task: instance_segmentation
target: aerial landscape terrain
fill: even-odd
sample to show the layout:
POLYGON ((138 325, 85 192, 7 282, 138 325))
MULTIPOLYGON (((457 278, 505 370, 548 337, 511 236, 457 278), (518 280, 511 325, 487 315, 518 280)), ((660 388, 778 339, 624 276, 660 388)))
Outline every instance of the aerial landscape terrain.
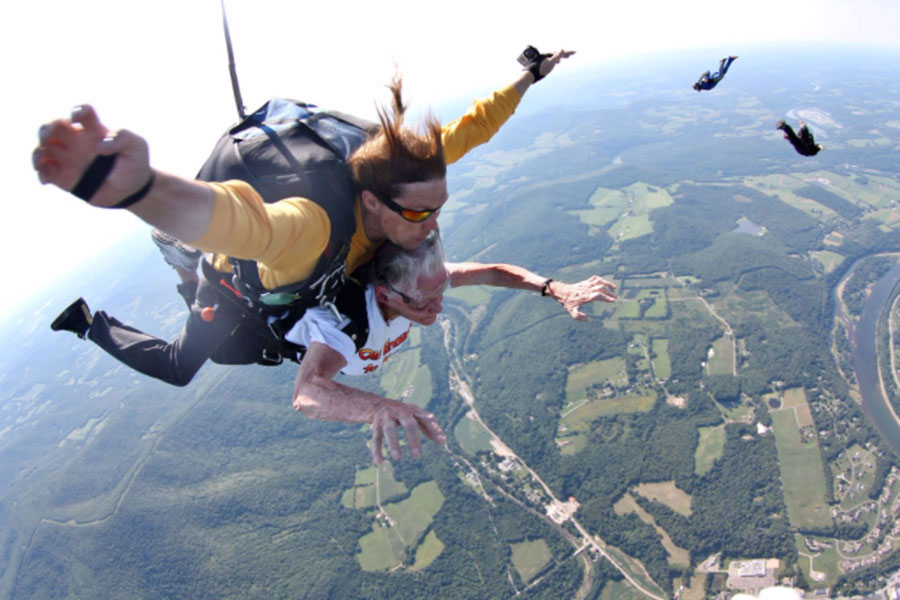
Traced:
POLYGON ((696 55, 661 57, 638 77, 632 65, 564 78, 513 117, 496 138, 448 169, 450 199, 439 221, 450 261, 510 262, 567 283, 598 274, 618 284, 618 301, 589 306, 587 323, 573 320, 554 301, 521 291, 469 288, 450 290, 438 324, 414 328, 406 348, 373 375, 341 381, 427 407, 449 435, 444 447, 429 443, 422 458, 371 464, 367 427, 312 421, 290 406, 296 366, 206 367, 187 388, 172 388, 132 372, 89 343, 49 329, 51 319, 77 295, 136 327, 174 337, 186 315, 171 272, 145 234, 124 243, 104 267, 71 274, 46 301, 0 323, 6 351, 0 362, 0 598, 586 598, 724 598, 781 584, 823 598, 892 594, 900 587, 900 92, 900 55, 824 46, 743 53, 715 91, 698 95, 691 88, 696 55), (774 128, 778 119, 806 122, 825 149, 814 157, 800 157, 774 128))

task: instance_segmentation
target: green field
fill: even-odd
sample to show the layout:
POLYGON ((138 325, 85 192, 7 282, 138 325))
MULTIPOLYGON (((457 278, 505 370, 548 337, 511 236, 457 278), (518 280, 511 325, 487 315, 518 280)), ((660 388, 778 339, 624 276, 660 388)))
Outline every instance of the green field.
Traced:
POLYGON ((420 362, 421 347, 391 357, 382 368, 383 370, 380 382, 388 397, 397 399, 415 404, 421 407, 426 407, 432 396, 432 386, 430 369, 420 362))
POLYGON ((618 395, 585 402, 563 414, 562 423, 566 425, 571 432, 585 432, 589 430, 592 423, 601 416, 625 413, 646 412, 652 409, 657 397, 656 392, 651 390, 643 394, 630 394, 618 395))
POLYGON ((625 387, 629 383, 624 358, 616 357, 611 359, 596 361, 570 368, 566 383, 566 408, 587 398, 587 389, 594 385, 607 383, 615 387, 625 387))
POLYGON ((459 420, 454 429, 454 435, 464 450, 470 454, 476 454, 479 452, 489 452, 492 448, 490 443, 491 437, 481 424, 475 420, 467 416, 459 420))
POLYGON ((646 301, 648 298, 654 300, 653 304, 644 311, 644 318, 653 319, 662 319, 666 318, 668 312, 668 308, 665 289, 661 288, 643 288, 638 292, 637 299, 646 301))
POLYGON ((725 430, 723 426, 718 426, 714 427, 703 427, 699 428, 699 435, 698 446, 694 454, 695 472, 698 475, 702 475, 708 472, 712 467, 715 461, 722 456, 725 442, 725 430))
POLYGON ((393 530, 394 529, 375 524, 372 532, 359 539, 361 551, 356 555, 361 567, 364 571, 377 571, 386 570, 402 563, 405 553, 405 546, 393 530))
POLYGON ((667 482, 647 483, 640 484, 635 487, 635 492, 648 499, 660 502, 673 510, 685 516, 690 516, 692 512, 691 507, 691 496, 677 487, 674 481, 667 482))
POLYGON ((742 402, 732 407, 727 408, 718 402, 715 403, 723 415, 723 417, 728 421, 749 421, 754 413, 754 406, 746 401, 742 401, 742 402))
POLYGON ((880 221, 884 226, 881 230, 889 230, 900 224, 900 215, 896 209, 890 208, 884 208, 872 212, 866 215, 864 218, 880 221))
POLYGON ((640 306, 636 300, 619 298, 613 305, 615 309, 615 311, 611 318, 614 319, 638 319, 640 316, 640 306))
POLYGON ((586 435, 578 433, 557 438, 557 443, 560 449, 560 454, 567 456, 575 455, 586 447, 588 439, 586 435))
POLYGON ((633 197, 633 211, 637 214, 647 214, 655 209, 664 207, 673 204, 674 201, 667 191, 647 184, 638 182, 630 185, 625 188, 633 197))
POLYGON ((655 288, 666 289, 674 287, 683 287, 683 283, 682 279, 690 279, 690 277, 678 278, 669 277, 665 274, 658 274, 658 276, 642 276, 628 277, 623 284, 628 288, 655 288))
MULTIPOLYGON (((610 545, 606 547, 607 552, 628 572, 635 581, 645 589, 659 597, 666 597, 665 593, 648 575, 642 564, 623 552, 615 546, 610 545)), ((646 595, 642 595, 641 598, 646 598, 646 595)))
POLYGON ((733 374, 733 369, 734 365, 733 361, 734 357, 733 344, 731 339, 723 336, 713 341, 712 347, 708 357, 706 370, 709 375, 728 375, 733 374))
POLYGON ((670 357, 668 351, 668 339, 662 338, 653 338, 652 343, 653 366, 655 377, 663 380, 668 379, 671 375, 671 366, 670 357))
POLYGON ((645 600, 646 596, 625 580, 610 581, 604 586, 599 598, 602 600, 645 600))
MULTIPOLYGON (((868 177, 869 183, 861 183, 857 175, 840 175, 830 171, 818 171, 804 175, 806 180, 812 179, 833 193, 853 203, 863 202, 874 208, 888 208, 892 199, 900 199, 900 187, 897 182, 886 178, 868 177)), ((863 141, 871 144, 872 140, 864 140, 863 141)))
MULTIPOLYGON (((359 539, 361 551, 356 557, 364 570, 371 571, 388 569, 402 562, 407 547, 418 546, 420 538, 430 525, 434 516, 440 509, 445 500, 435 481, 429 481, 414 488, 407 499, 397 503, 382 504, 384 512, 393 524, 387 526, 379 522, 374 523, 372 532, 359 539)), ((434 540, 430 540, 427 547, 422 548, 423 561, 439 549, 434 540)), ((426 545, 426 540, 422 540, 422 545, 426 545)))
POLYGON ((631 494, 627 493, 613 506, 615 514, 620 515, 634 513, 644 522, 654 528, 660 537, 660 542, 668 554, 668 564, 686 567, 690 564, 690 553, 689 551, 674 544, 669 535, 656 521, 656 520, 639 505, 631 494))
POLYGON ((425 568, 431 564, 440 554, 444 550, 444 545, 437 536, 433 529, 426 536, 416 550, 415 561, 411 570, 420 570, 425 568))
POLYGON ((357 486, 372 485, 375 483, 376 475, 376 468, 374 465, 369 467, 356 470, 354 478, 355 479, 354 484, 357 486))
POLYGON ((795 527, 826 528, 832 525, 830 510, 825 497, 825 481, 818 444, 815 439, 803 441, 793 409, 771 411, 785 500, 791 525, 795 527))
POLYGON ((834 269, 842 263, 844 259, 843 255, 833 252, 825 250, 826 251, 814 251, 809 253, 815 260, 821 264, 826 273, 830 273, 834 271, 834 269))
POLYGON ((795 175, 779 174, 744 178, 745 185, 766 194, 778 197, 781 201, 799 210, 820 221, 830 221, 838 216, 835 211, 811 199, 795 195, 793 191, 804 187, 808 184, 804 180, 805 174, 795 175))
POLYGON ((644 236, 652 233, 653 229, 648 214, 624 217, 620 218, 608 231, 609 235, 618 242, 620 242, 644 236))
POLYGON ((592 226, 603 226, 614 221, 627 209, 629 201, 627 194, 623 191, 603 188, 597 188, 590 197, 589 201, 593 208, 588 210, 575 210, 570 212, 578 216, 581 221, 592 226))
POLYGON ((434 516, 440 509, 444 501, 444 497, 435 481, 429 481, 414 488, 408 498, 400 502, 383 505, 385 511, 391 518, 397 522, 397 529, 403 540, 408 544, 413 543, 418 540, 430 524, 434 516))
POLYGON ((655 303, 644 312, 644 317, 650 319, 661 319, 666 318, 668 312, 667 307, 667 302, 664 296, 656 298, 655 303))
POLYGON ((842 571, 839 565, 841 558, 835 548, 833 539, 818 538, 796 534, 795 543, 798 553, 802 554, 798 558, 798 563, 806 580, 812 589, 831 587, 835 584, 842 571), (816 552, 810 551, 803 542, 803 537, 810 537, 820 542, 824 542, 831 546, 816 552), (811 570, 826 576, 824 580, 813 576, 811 570), (812 565, 809 564, 811 556, 812 565))
POLYGON ((523 582, 528 582, 538 573, 542 570, 547 563, 551 560, 552 556, 546 542, 542 539, 510 544, 512 551, 512 561, 523 582))
POLYGON ((645 349, 649 344, 650 336, 644 332, 634 332, 628 345, 627 353, 637 356, 645 356, 645 349))
POLYGON ((379 501, 384 502, 392 498, 406 494, 407 488, 402 482, 398 482, 394 477, 393 467, 389 461, 385 461, 380 467, 373 466, 363 469, 357 469, 355 476, 355 486, 344 490, 341 501, 342 505, 348 508, 364 509, 374 507, 379 501))

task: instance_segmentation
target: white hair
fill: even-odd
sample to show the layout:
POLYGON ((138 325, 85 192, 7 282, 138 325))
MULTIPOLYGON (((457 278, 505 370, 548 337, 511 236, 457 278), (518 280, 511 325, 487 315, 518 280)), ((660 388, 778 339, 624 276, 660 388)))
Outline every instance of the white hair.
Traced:
POLYGON ((408 250, 388 242, 384 243, 377 252, 374 258, 374 283, 395 288, 408 293, 408 295, 418 297, 417 282, 420 277, 436 275, 442 271, 446 272, 445 259, 442 243, 438 230, 433 230, 415 250, 408 250))

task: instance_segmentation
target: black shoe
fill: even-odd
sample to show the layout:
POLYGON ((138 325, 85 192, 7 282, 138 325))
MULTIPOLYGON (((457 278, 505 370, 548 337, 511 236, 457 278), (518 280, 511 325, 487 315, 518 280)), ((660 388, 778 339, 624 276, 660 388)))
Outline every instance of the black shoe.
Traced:
POLYGON ((83 298, 78 298, 61 313, 51 324, 51 329, 55 331, 69 331, 74 333, 80 338, 84 339, 93 321, 92 315, 88 306, 83 298))
POLYGON ((780 120, 776 125, 776 129, 783 130, 785 129, 786 124, 785 120, 780 120))
POLYGON ((157 229, 152 229, 151 236, 154 242, 159 248, 163 255, 164 259, 170 266, 183 268, 191 271, 195 271, 199 265, 199 261, 202 256, 202 251, 196 249, 183 243, 175 238, 157 229))

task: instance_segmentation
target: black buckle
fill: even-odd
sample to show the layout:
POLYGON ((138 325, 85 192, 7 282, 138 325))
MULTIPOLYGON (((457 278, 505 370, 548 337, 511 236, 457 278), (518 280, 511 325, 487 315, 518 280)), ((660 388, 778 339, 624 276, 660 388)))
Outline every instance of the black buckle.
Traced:
POLYGON ((280 352, 277 348, 267 347, 262 350, 260 360, 260 364, 271 366, 277 366, 283 363, 283 358, 280 352))

